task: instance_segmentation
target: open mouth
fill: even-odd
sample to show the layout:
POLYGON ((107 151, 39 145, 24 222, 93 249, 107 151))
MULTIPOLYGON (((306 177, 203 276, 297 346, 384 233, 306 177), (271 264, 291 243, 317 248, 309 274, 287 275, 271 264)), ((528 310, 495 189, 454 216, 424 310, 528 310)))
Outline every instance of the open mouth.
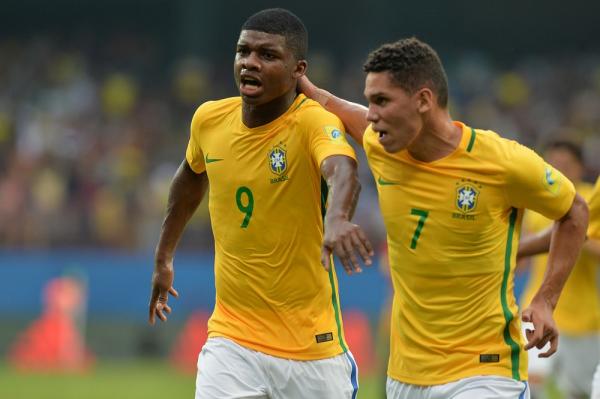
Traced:
POLYGON ((242 75, 240 78, 240 84, 239 89, 241 95, 247 98, 257 97, 261 95, 263 90, 262 87, 262 82, 258 79, 248 75, 242 75))
POLYGON ((263 85, 262 84, 258 79, 246 76, 242 76, 240 80, 241 85, 244 86, 257 88, 263 85))

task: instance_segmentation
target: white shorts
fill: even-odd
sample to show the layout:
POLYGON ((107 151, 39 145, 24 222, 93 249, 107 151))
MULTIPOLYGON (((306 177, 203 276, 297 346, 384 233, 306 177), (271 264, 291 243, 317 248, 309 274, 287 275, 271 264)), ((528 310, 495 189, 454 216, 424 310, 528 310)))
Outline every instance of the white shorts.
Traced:
POLYGON ((600 399, 600 363, 598 363, 593 379, 592 386, 592 390, 591 399, 600 399))
POLYGON ((591 383, 596 366, 600 360, 600 336, 596 334, 584 336, 572 336, 561 334, 559 340, 559 346, 557 352, 549 358, 539 358, 538 354, 547 351, 550 346, 549 342, 541 351, 534 347, 528 351, 529 364, 528 369, 532 382, 534 376, 545 378, 552 374, 554 375, 559 389, 564 393, 571 396, 589 396, 591 391, 591 383))
POLYGON ((311 361, 300 361, 275 357, 243 347, 227 338, 209 338, 200 352, 198 360, 198 372, 196 380, 196 399, 240 399, 244 398, 277 399, 301 399, 305 398, 318 399, 355 399, 358 391, 358 370, 352 354, 348 352, 334 357, 311 361))
POLYGON ((591 387, 595 369, 600 359, 600 336, 596 335, 577 337, 561 335, 558 351, 553 357, 555 358, 554 367, 557 384, 560 390, 568 396, 589 396, 591 393, 591 387))
POLYGON ((530 394, 527 382, 514 380, 506 377, 486 376, 477 376, 462 379, 446 384, 427 386, 423 386, 406 384, 388 377, 386 387, 387 398, 390 399, 530 399, 530 394))

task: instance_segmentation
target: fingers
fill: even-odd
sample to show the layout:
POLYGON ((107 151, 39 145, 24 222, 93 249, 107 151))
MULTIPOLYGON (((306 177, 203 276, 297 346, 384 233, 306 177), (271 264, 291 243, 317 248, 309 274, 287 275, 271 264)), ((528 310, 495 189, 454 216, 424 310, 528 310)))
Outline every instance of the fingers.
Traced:
POLYGON ((538 346, 543 338, 544 331, 543 329, 543 325, 537 326, 534 325, 534 329, 533 331, 528 329, 526 331, 526 335, 528 342, 523 349, 528 350, 534 347, 538 347, 538 346))
POLYGON ((298 87, 300 91, 308 95, 312 93, 314 91, 315 87, 306 75, 302 75, 298 80, 298 87))
POLYGON ((554 328, 550 326, 538 323, 538 326, 534 326, 534 330, 528 329, 525 332, 528 343, 524 347, 525 351, 535 347, 541 351, 550 341, 550 348, 545 352, 538 355, 541 358, 551 357, 556 351, 558 347, 558 331, 554 328))
POLYGON ((150 325, 154 325, 155 323, 155 310, 158 300, 159 295, 159 291, 157 287, 153 287, 150 301, 149 306, 149 316, 148 321, 150 325))
POLYGON ((357 258, 354 251, 353 242, 351 237, 348 237, 342 241, 341 244, 344 250, 346 257, 346 264, 350 267, 352 272, 357 272, 359 273, 363 271, 360 266, 357 258))
POLYGON ((177 298, 179 295, 177 291, 171 286, 166 292, 156 287, 153 287, 151 299, 149 305, 149 317, 148 321, 150 325, 154 325, 157 317, 162 321, 166 323, 167 319, 166 314, 170 314, 172 311, 171 307, 167 304, 168 298, 168 294, 171 294, 172 296, 177 298))
POLYGON ((342 265, 348 275, 351 275, 354 271, 358 272, 362 271, 354 254, 352 246, 348 238, 344 239, 340 239, 333 248, 333 251, 338 258, 342 265))
POLYGON ((357 253, 366 266, 370 266, 372 263, 371 257, 374 253, 373 247, 360 227, 354 224, 348 223, 347 228, 342 232, 338 234, 332 239, 324 241, 324 247, 330 248, 330 252, 332 252, 337 256, 345 270, 349 275, 362 272, 362 269, 358 258, 357 253))
POLYGON ((330 267, 331 255, 331 248, 330 248, 324 244, 322 248, 321 258, 321 262, 326 271, 329 271, 330 267))
MULTIPOLYGON (((541 353, 537 357, 543 358, 547 358, 551 356, 557 351, 558 347, 558 340, 559 338, 557 334, 553 333, 549 334, 550 347, 547 352, 541 353)), ((546 342, 544 342, 544 346, 548 341, 546 340, 546 342)))
POLYGON ((523 311, 522 317, 522 321, 528 323, 532 323, 534 329, 526 329, 526 337, 528 342, 524 347, 525 350, 528 350, 538 345, 543 337, 545 324, 536 318, 534 320, 532 309, 528 308, 523 311))
POLYGON ((369 256, 374 256, 375 254, 373 247, 363 230, 357 226, 357 233, 358 237, 360 240, 369 256))
POLYGON ((156 314, 161 321, 165 322, 167 319, 166 315, 163 312, 165 304, 159 302, 156 306, 155 311, 156 314))
POLYGON ((341 263, 347 274, 351 275, 352 273, 352 267, 351 267, 347 258, 347 254, 343 244, 339 242, 333 247, 333 251, 338 258, 341 263))
POLYGON ((356 233, 351 235, 353 245, 358 251, 365 265, 369 266, 373 263, 370 257, 374 255, 374 252, 370 243, 366 236, 362 231, 363 230, 358 229, 356 233))

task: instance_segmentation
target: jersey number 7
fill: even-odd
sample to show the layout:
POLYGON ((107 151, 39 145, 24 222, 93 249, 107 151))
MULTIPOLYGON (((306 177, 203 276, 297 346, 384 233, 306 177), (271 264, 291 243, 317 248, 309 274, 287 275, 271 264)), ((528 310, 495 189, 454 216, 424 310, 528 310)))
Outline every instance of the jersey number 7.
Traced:
POLYGON ((415 230, 412 238, 410 248, 412 249, 416 249, 418 240, 426 220, 428 216, 428 211, 415 208, 411 208, 411 215, 420 216, 415 230))

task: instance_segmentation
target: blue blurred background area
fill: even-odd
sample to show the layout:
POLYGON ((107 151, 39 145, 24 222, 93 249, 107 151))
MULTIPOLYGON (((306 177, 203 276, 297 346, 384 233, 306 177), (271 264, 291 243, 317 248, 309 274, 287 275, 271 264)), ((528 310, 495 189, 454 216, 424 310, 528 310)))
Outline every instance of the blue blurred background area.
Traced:
MULTIPOLYGON (((426 41, 438 50, 449 75, 452 116, 478 128, 491 129, 539 150, 551 139, 567 138, 583 145, 589 181, 600 172, 600 42, 600 3, 576 0, 567 3, 555 0, 526 2, 511 0, 493 3, 470 0, 451 2, 344 2, 340 1, 266 2, 203 2, 195 0, 134 0, 76 1, 3 0, 0 15, 0 272, 3 277, 4 300, 0 302, 0 356, 6 356, 19 334, 43 312, 43 288, 55 277, 74 276, 84 286, 86 299, 78 326, 88 346, 98 359, 152 357, 163 358, 170 351, 190 314, 199 309, 210 311, 214 303, 213 242, 206 200, 201 206, 185 231, 176 260, 176 286, 182 296, 173 302, 174 313, 167 324, 152 328, 146 324, 153 253, 164 213, 170 180, 185 153, 192 113, 203 101, 237 95, 232 72, 235 45, 241 24, 251 14, 263 8, 277 6, 289 8, 303 19, 309 31, 309 75, 314 82, 341 96, 361 103, 364 77, 360 67, 369 51, 383 43, 414 35, 426 41)), ((361 311, 368 319, 374 336, 389 294, 388 280, 377 265, 358 276, 339 276, 342 309, 361 311)), ((363 191, 355 218, 380 249, 385 239, 372 178, 359 149, 363 191)))

